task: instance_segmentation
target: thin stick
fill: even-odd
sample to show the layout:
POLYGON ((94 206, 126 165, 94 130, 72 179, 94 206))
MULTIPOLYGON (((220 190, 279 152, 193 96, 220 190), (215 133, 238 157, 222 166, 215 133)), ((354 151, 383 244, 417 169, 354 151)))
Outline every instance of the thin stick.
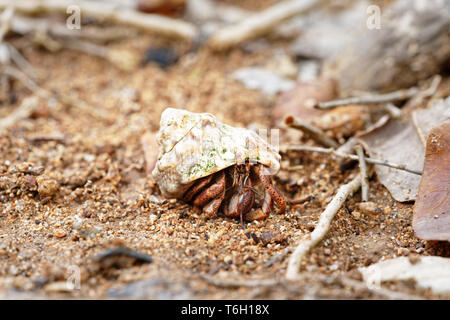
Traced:
POLYGON ((402 112, 400 108, 397 107, 393 104, 389 102, 388 104, 383 105, 384 110, 388 112, 390 116, 394 119, 398 119, 402 116, 402 112))
MULTIPOLYGON (((405 100, 413 97, 419 94, 421 99, 434 95, 440 83, 441 79, 439 75, 433 76, 433 78, 429 87, 425 90, 421 91, 418 87, 413 87, 384 94, 379 94, 367 96, 359 97, 354 97, 343 99, 334 100, 325 102, 318 102, 316 107, 322 109, 326 109, 344 105, 361 104, 374 104, 389 103, 393 101, 400 100, 405 100)), ((394 112, 395 115, 397 115, 399 110, 394 110, 393 105, 391 106, 385 106, 389 112, 394 112)))
POLYGON ((405 294, 407 293, 398 292, 387 289, 380 287, 368 286, 363 282, 354 280, 347 277, 338 277, 338 281, 342 283, 342 285, 348 286, 358 290, 366 290, 373 293, 387 298, 393 300, 418 300, 422 298, 415 295, 405 294))
POLYGON ((269 267, 273 265, 273 264, 282 260, 290 253, 293 251, 293 248, 289 247, 285 249, 280 253, 276 255, 267 261, 264 265, 264 267, 268 268, 269 267))
POLYGON ((8 6, 3 12, 1 16, 0 35, 0 43, 3 42, 4 38, 9 31, 11 27, 11 22, 14 15, 14 8, 10 6, 8 6))
POLYGON ((18 107, 11 113, 6 117, 0 119, 0 132, 10 127, 22 119, 27 118, 32 114, 35 109, 39 99, 35 96, 31 96, 24 99, 19 107, 18 107))
POLYGON ((338 148, 336 150, 337 153, 352 153, 354 152, 354 148, 358 143, 358 142, 355 137, 352 137, 348 140, 338 148))
POLYGON ((2 71, 3 73, 8 75, 23 83, 28 89, 38 96, 42 98, 47 99, 52 97, 63 104, 69 107, 76 107, 88 113, 92 116, 99 119, 104 120, 109 118, 107 114, 98 110, 92 106, 81 100, 73 97, 56 92, 52 92, 44 89, 40 87, 23 72, 13 67, 9 66, 5 66, 2 71))
MULTIPOLYGON (((332 154, 339 157, 346 158, 354 160, 359 160, 359 157, 355 155, 347 154, 339 152, 331 148, 326 148, 307 146, 280 146, 280 152, 295 151, 306 151, 326 153, 332 154)), ((408 168, 404 165, 395 164, 386 160, 382 160, 365 157, 365 162, 380 165, 387 166, 396 169, 405 171, 413 174, 422 175, 422 172, 408 168)))
POLYGON ((363 149, 361 145, 355 145, 355 150, 359 159, 360 172, 361 176, 361 181, 362 201, 366 203, 369 199, 369 185, 368 181, 367 168, 363 149))
POLYGON ((40 87, 22 71, 14 67, 9 66, 5 66, 2 70, 2 73, 12 77, 19 81, 24 85, 31 91, 37 95, 38 96, 46 99, 51 97, 51 93, 44 89, 40 87))
POLYGON ((40 18, 33 18, 18 16, 17 15, 13 17, 11 24, 11 30, 16 33, 24 35, 37 31, 45 32, 54 37, 76 38, 80 38, 98 41, 111 41, 118 40, 135 35, 136 31, 135 29, 126 29, 122 26, 101 27, 95 26, 85 26, 80 30, 74 30, 68 29, 67 25, 46 19, 40 18))
POLYGON ((316 106, 320 109, 326 109, 333 108, 338 106, 358 104, 375 104, 386 103, 398 100, 404 100, 412 97, 418 93, 419 89, 417 87, 413 87, 408 89, 400 90, 385 94, 380 94, 368 96, 360 97, 354 97, 343 99, 335 100, 324 102, 319 102, 316 106))
POLYGON ((361 178, 359 175, 347 184, 341 186, 335 196, 327 206, 325 210, 320 217, 317 226, 311 234, 309 239, 300 241, 298 245, 289 260, 286 275, 286 279, 290 280, 294 280, 298 277, 301 260, 307 252, 321 241, 328 231, 332 220, 347 198, 361 187, 361 178))
POLYGON ((298 199, 293 199, 289 200, 289 204, 292 205, 296 205, 301 204, 308 201, 312 200, 316 197, 313 195, 309 195, 298 199))
POLYGON ((254 14, 238 23, 224 28, 213 34, 208 44, 215 50, 222 50, 230 48, 239 44, 247 40, 265 35, 282 22, 293 17, 294 16, 312 9, 319 1, 317 0, 303 0, 301 1, 295 0, 283 1, 259 13, 254 14))
POLYGON ((267 279, 245 280, 222 280, 202 274, 198 274, 199 277, 209 283, 214 285, 214 286, 226 288, 245 287, 255 287, 268 286, 270 287, 275 285, 280 284, 280 280, 276 279, 267 279))
POLYGON ((416 112, 412 112, 411 118, 414 126, 418 134, 423 146, 426 147, 426 141, 427 139, 420 128, 419 123, 418 121, 416 112))
POLYGON ((284 123, 290 127, 298 129, 303 131, 309 135, 314 140, 322 145, 333 148, 337 148, 338 144, 334 140, 330 138, 319 128, 313 125, 303 121, 296 117, 292 116, 287 116, 284 123))
POLYGON ((11 59, 16 64, 18 68, 28 75, 28 77, 34 78, 37 77, 37 72, 35 69, 22 55, 14 46, 8 43, 5 45, 7 45, 11 59))
POLYGON ((422 98, 430 97, 431 96, 435 94, 440 83, 442 79, 443 78, 439 75, 435 75, 432 80, 430 85, 429 88, 422 92, 422 98))
POLYGON ((83 15, 112 22, 122 23, 133 26, 142 30, 148 31, 167 36, 176 37, 188 40, 192 40, 197 36, 198 30, 193 24, 155 14, 145 14, 123 6, 112 3, 80 0, 36 0, 32 1, 18 0, 11 1, 9 0, 0 0, 0 10, 11 5, 19 12, 27 14, 60 12, 66 15, 66 11, 69 6, 78 6, 83 15))

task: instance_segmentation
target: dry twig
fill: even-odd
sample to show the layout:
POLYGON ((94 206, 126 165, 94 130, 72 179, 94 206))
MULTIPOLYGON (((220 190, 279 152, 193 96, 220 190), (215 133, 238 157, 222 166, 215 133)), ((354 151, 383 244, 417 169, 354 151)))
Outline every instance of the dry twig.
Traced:
POLYGON ((245 41, 254 38, 265 35, 282 22, 308 10, 314 7, 318 2, 318 0, 303 0, 301 1, 295 0, 283 1, 259 13, 254 14, 245 19, 241 22, 224 28, 213 34, 209 42, 210 46, 217 50, 227 49, 245 41))
POLYGON ((298 199, 290 199, 289 202, 290 205, 296 205, 304 203, 308 201, 310 201, 314 199, 316 197, 313 195, 308 195, 298 199))
MULTIPOLYGON (((421 298, 417 296, 391 290, 380 287, 370 286, 372 287, 367 286, 365 282, 355 280, 342 275, 336 276, 332 276, 320 274, 314 274, 304 273, 302 274, 298 274, 295 279, 290 279, 299 282, 304 282, 312 279, 326 284, 335 283, 360 291, 367 291, 382 297, 395 300, 416 300, 421 298)), ((300 288, 291 286, 285 279, 266 279, 244 280, 222 280, 203 274, 195 274, 200 278, 210 284, 222 288, 239 288, 243 287, 248 288, 271 288, 277 286, 281 286, 294 293, 301 293, 303 286, 300 288)))
POLYGON ((275 263, 283 260, 288 254, 292 252, 293 248, 289 247, 287 248, 286 248, 280 253, 276 255, 267 261, 263 266, 267 268, 273 265, 275 263))
MULTIPOLYGON (((358 97, 354 97, 343 99, 334 100, 325 102, 318 102, 316 107, 320 109, 327 109, 336 107, 340 106, 358 104, 375 104, 390 103, 393 101, 401 100, 405 100, 413 97, 417 95, 422 99, 433 95, 436 91, 441 80, 441 76, 437 75, 432 79, 430 86, 425 90, 421 90, 417 87, 412 87, 408 89, 404 89, 384 94, 378 94, 366 96, 358 97)), ((385 106, 388 110, 389 113, 394 112, 395 115, 398 114, 398 110, 394 110, 392 106, 385 106)))
POLYGON ((12 7, 6 7, 1 16, 0 35, 0 43, 3 42, 4 38, 9 31, 11 27, 11 22, 14 15, 14 8, 12 7))
POLYGON ((321 109, 326 109, 333 108, 339 106, 359 104, 375 104, 386 103, 398 100, 404 100, 412 97, 418 93, 419 89, 417 87, 413 87, 408 89, 400 90, 385 94, 380 94, 368 96, 358 97, 354 97, 343 99, 335 100, 324 102, 318 102, 317 107, 321 109))
POLYGON ((368 286, 363 282, 351 279, 347 277, 338 277, 337 279, 341 284, 346 286, 351 287, 357 290, 366 290, 378 295, 385 297, 392 300, 416 300, 423 299, 417 296, 399 292, 394 291, 380 287, 372 286, 368 286))
POLYGON ((402 116, 402 112, 400 108, 397 107, 393 104, 389 102, 383 105, 383 109, 394 119, 398 119, 402 116))
POLYGON ((0 132, 7 129, 22 119, 28 118, 33 112, 38 102, 38 97, 34 96, 25 98, 22 102, 21 105, 17 107, 14 111, 4 118, 0 119, 0 132))
POLYGON ((367 169, 364 153, 363 149, 361 145, 356 145, 355 148, 357 155, 359 159, 360 172, 361 176, 361 180, 362 200, 363 202, 367 202, 369 199, 369 187, 367 169))
POLYGON ((22 71, 14 67, 10 66, 6 66, 2 69, 2 73, 14 78, 22 83, 26 87, 35 94, 40 97, 45 98, 49 98, 51 97, 51 93, 40 87, 30 78, 22 71))
POLYGON ((12 6, 18 11, 26 14, 59 12, 65 14, 68 7, 74 5, 79 7, 83 15, 98 19, 127 24, 146 31, 149 31, 168 36, 178 37, 187 40, 191 40, 195 38, 198 32, 196 27, 189 23, 155 14, 145 14, 123 6, 112 3, 80 0, 36 0, 32 1, 20 0, 0 0, 0 9, 10 6, 12 6))
POLYGON ((309 239, 300 241, 300 242, 290 258, 286 274, 286 279, 290 280, 294 280, 298 278, 300 265, 302 259, 307 252, 321 241, 326 234, 330 226, 332 219, 348 197, 358 190, 361 186, 361 178, 359 175, 348 183, 340 187, 338 191, 319 218, 318 224, 312 233, 310 234, 309 239))
POLYGON ((11 22, 11 30, 16 33, 24 35, 36 32, 43 32, 53 37, 78 38, 87 39, 97 41, 113 41, 122 39, 134 35, 133 29, 124 29, 123 26, 100 27, 96 26, 86 26, 79 30, 69 30, 65 24, 59 23, 43 18, 34 18, 19 16, 15 15, 11 22))
POLYGON ((244 280, 221 280, 207 275, 201 274, 197 274, 200 278, 213 285, 219 287, 229 288, 240 287, 257 287, 270 286, 270 287, 275 285, 280 284, 280 280, 276 279, 266 279, 244 280))
MULTIPOLYGON (((326 153, 332 154, 339 157, 346 158, 354 160, 359 160, 359 157, 355 155, 342 153, 335 150, 331 148, 325 148, 309 146, 281 146, 279 151, 284 153, 288 151, 306 151, 326 153)), ((419 171, 408 168, 406 165, 401 165, 390 162, 386 160, 382 160, 365 157, 365 162, 380 165, 387 166, 392 168, 409 172, 418 175, 423 174, 419 171)))
POLYGON ((92 55, 106 59, 120 69, 126 71, 131 71, 135 70, 140 62, 140 57, 131 51, 125 50, 111 49, 105 46, 101 46, 87 41, 75 39, 70 39, 70 40, 62 42, 62 46, 71 49, 86 53, 92 55))
POLYGON ((303 121, 296 117, 292 116, 287 116, 284 123, 290 127, 298 129, 303 131, 309 135, 314 140, 322 145, 333 148, 337 148, 338 144, 334 140, 330 138, 319 128, 309 123, 303 121))
POLYGON ((54 98, 58 101, 65 105, 69 107, 76 107, 88 113, 92 116, 100 120, 104 120, 109 118, 107 114, 101 112, 85 102, 79 99, 72 97, 56 92, 52 92, 44 89, 40 87, 31 79, 27 75, 21 71, 13 67, 9 66, 5 66, 2 71, 3 73, 8 75, 23 83, 26 87, 36 95, 45 99, 54 98))

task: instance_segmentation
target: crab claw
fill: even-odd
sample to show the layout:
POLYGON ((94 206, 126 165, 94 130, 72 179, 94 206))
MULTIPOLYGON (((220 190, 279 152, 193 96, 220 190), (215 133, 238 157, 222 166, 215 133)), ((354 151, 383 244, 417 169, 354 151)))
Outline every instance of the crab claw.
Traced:
POLYGON ((211 201, 206 205, 203 207, 203 211, 206 215, 207 218, 211 218, 214 217, 219 209, 222 202, 225 196, 225 192, 221 192, 223 193, 218 197, 211 201))
POLYGON ((224 212, 226 216, 231 217, 237 217, 241 215, 245 215, 246 213, 250 211, 254 204, 255 198, 254 194, 252 190, 246 190, 243 194, 239 195, 238 193, 233 195, 225 208, 224 212))
POLYGON ((202 191, 196 196, 194 201, 193 202, 194 206, 202 207, 206 205, 211 201, 219 196, 224 192, 225 188, 225 175, 223 171, 221 171, 215 176, 211 185, 202 191))
POLYGON ((272 184, 271 177, 267 174, 266 173, 263 165, 257 165, 259 166, 254 166, 253 169, 255 173, 258 177, 267 192, 273 200, 279 209, 281 214, 282 213, 286 210, 287 203, 282 193, 272 184))
POLYGON ((270 195, 266 190, 265 192, 263 204, 261 208, 256 210, 252 210, 245 215, 244 218, 247 221, 259 220, 263 220, 272 212, 273 206, 273 201, 270 195))

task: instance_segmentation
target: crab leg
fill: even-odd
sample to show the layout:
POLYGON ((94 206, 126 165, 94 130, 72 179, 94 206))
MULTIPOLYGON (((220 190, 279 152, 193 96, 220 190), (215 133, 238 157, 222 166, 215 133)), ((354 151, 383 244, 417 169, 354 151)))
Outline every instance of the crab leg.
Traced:
POLYGON ((223 193, 225 189, 225 175, 223 171, 221 171, 216 174, 212 183, 212 184, 198 194, 193 202, 194 206, 198 207, 202 207, 209 203, 212 199, 216 198, 222 194, 220 193, 223 193))
POLYGON ((215 216, 225 196, 225 192, 222 192, 222 193, 219 197, 214 199, 207 204, 203 207, 203 211, 209 219, 215 216))
POLYGON ((280 210, 280 213, 284 212, 286 208, 286 201, 282 193, 272 184, 271 177, 268 175, 264 174, 264 170, 262 165, 258 166, 254 166, 253 169, 256 174, 267 192, 268 192, 271 198, 276 204, 280 210))
POLYGON ((262 207, 260 209, 249 211, 245 216, 245 220, 249 221, 258 220, 263 220, 272 212, 273 206, 273 201, 271 197, 269 191, 265 190, 264 198, 262 207))
POLYGON ((183 196, 183 201, 188 202, 190 202, 195 195, 201 190, 205 187, 211 182, 213 175, 210 175, 201 179, 193 185, 187 190, 183 196))
MULTIPOLYGON (((225 215, 231 217, 235 217, 243 215, 250 211, 254 204, 255 198, 253 190, 249 189, 245 189, 247 190, 242 193, 237 193, 232 196, 228 204, 225 208, 225 215)), ((250 185, 250 181, 248 181, 248 185, 250 185)))

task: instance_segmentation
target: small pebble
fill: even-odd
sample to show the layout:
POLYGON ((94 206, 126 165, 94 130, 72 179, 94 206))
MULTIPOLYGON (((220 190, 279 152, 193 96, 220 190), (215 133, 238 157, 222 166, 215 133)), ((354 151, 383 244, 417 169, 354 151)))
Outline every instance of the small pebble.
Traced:
POLYGON ((353 211, 352 214, 352 216, 355 218, 353 219, 359 220, 361 216, 361 213, 357 211, 353 211))
POLYGON ((144 65, 150 62, 154 62, 155 63, 162 68, 165 68, 177 62, 178 61, 178 57, 176 51, 171 48, 150 48, 152 49, 148 49, 145 53, 145 57, 143 63, 144 65))
POLYGON ((58 192, 59 188, 59 184, 56 180, 47 178, 43 176, 37 178, 38 188, 38 194, 44 197, 50 197, 54 195, 58 192))
POLYGON ((397 255, 400 256, 408 256, 409 252, 410 251, 406 248, 398 248, 397 251, 397 255))
POLYGON ((53 235, 57 238, 64 238, 67 234, 64 230, 60 229, 59 229, 55 230, 55 231, 53 235))
POLYGON ((50 293, 67 292, 71 292, 72 290, 66 281, 56 281, 58 282, 53 282, 49 284, 44 287, 45 292, 50 293))
POLYGON ((358 204, 360 211, 365 214, 370 214, 374 215, 382 213, 382 210, 376 206, 377 205, 373 202, 362 202, 358 204))

